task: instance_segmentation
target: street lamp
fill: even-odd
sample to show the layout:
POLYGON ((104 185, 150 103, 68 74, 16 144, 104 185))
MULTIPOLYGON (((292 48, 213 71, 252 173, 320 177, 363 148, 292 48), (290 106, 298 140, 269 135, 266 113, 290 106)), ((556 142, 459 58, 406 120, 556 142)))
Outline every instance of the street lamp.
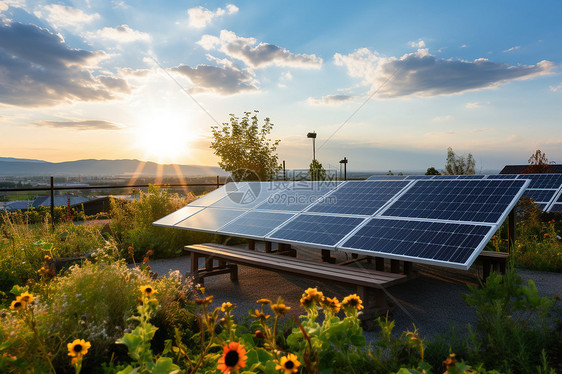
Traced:
POLYGON ((347 180, 346 171, 346 166, 348 162, 347 158, 345 156, 343 159, 339 161, 340 165, 340 172, 341 170, 341 164, 343 164, 344 168, 344 180, 347 180))
POLYGON ((307 138, 309 138, 313 139, 313 160, 315 160, 315 141, 317 134, 314 132, 311 132, 307 133, 307 138))

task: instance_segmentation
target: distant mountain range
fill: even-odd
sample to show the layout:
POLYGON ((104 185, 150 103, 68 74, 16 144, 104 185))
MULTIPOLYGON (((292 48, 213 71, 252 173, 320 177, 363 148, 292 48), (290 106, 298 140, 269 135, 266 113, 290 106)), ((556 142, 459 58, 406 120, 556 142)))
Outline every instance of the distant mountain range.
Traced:
POLYGON ((132 176, 138 170, 140 175, 147 176, 154 176, 158 175, 167 176, 177 176, 177 167, 184 176, 203 176, 226 175, 227 173, 218 167, 214 167, 194 165, 184 165, 162 164, 129 159, 117 160, 99 160, 91 159, 54 163, 40 160, 0 157, 0 176, 80 176, 132 176))

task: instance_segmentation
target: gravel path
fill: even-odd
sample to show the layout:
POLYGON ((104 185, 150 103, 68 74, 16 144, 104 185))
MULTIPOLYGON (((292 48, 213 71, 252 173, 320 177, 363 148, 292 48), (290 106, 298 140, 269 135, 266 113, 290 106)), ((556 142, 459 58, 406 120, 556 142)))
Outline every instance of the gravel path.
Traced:
MULTIPOLYGON (((475 324, 475 312, 464 303, 461 295, 467 291, 467 284, 478 285, 477 274, 481 271, 476 265, 469 271, 461 271, 422 265, 416 265, 418 277, 407 282, 387 289, 387 294, 396 306, 391 316, 396 321, 395 333, 413 329, 413 323, 418 328, 422 337, 428 337, 448 332, 451 324, 458 327, 457 331, 465 332, 467 323, 475 324)), ((239 266, 239 280, 237 284, 231 282, 228 274, 205 278, 205 286, 208 294, 214 296, 214 306, 219 306, 224 302, 229 301, 236 305, 235 314, 240 315, 245 314, 258 305, 254 302, 260 298, 268 298, 274 301, 281 295, 287 305, 299 315, 305 313, 298 303, 302 293, 307 287, 317 287, 327 296, 337 296, 340 300, 351 293, 355 293, 355 289, 329 283, 325 283, 245 266, 239 266)), ((562 295, 562 274, 558 273, 537 272, 526 270, 517 270, 525 283, 530 279, 534 281, 540 294, 544 296, 562 295)), ((150 262, 151 270, 161 275, 178 270, 184 275, 189 272, 190 264, 189 255, 173 259, 155 260, 150 262)), ((320 259, 319 251, 308 248, 298 248, 298 257, 320 259)), ((337 253, 338 260, 345 260, 346 253, 337 253)), ((375 333, 367 333, 368 338, 374 338, 375 333)))

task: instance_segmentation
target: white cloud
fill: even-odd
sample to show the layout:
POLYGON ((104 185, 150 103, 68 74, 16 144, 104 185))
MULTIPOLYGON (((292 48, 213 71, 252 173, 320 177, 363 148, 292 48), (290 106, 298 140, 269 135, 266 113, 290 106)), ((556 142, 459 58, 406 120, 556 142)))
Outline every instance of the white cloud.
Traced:
POLYGON ((272 65, 299 68, 312 68, 317 69, 321 67, 322 63, 322 59, 314 55, 300 54, 295 54, 282 47, 266 43, 258 43, 256 39, 252 38, 246 38, 237 36, 233 31, 222 30, 219 37, 208 35, 204 35, 198 43, 202 47, 207 50, 217 49, 224 53, 228 56, 242 61, 248 66, 254 68, 260 68, 272 65))
POLYGON ((56 28, 61 27, 76 27, 80 28, 83 24, 88 23, 100 18, 100 15, 96 13, 88 14, 79 9, 68 6, 57 4, 51 4, 42 7, 34 12, 35 16, 45 19, 56 28))
POLYGON ((349 102, 354 100, 354 97, 352 96, 340 94, 334 95, 329 95, 318 98, 309 97, 307 100, 308 103, 312 105, 338 105, 349 102))
POLYGON ((466 48, 469 46, 467 44, 463 44, 463 46, 462 44, 460 48, 466 48))
POLYGON ((105 53, 71 48, 64 41, 61 36, 34 25, 14 22, 13 23, 0 25, 0 86, 0 103, 25 107, 53 106, 63 102, 82 101, 102 101, 114 99, 116 93, 128 92, 128 86, 122 79, 105 75, 101 77, 92 75, 92 69, 100 59, 105 57, 105 53))
POLYGON ((438 116, 433 118, 432 120, 436 122, 439 122, 448 121, 454 118, 453 117, 452 115, 445 115, 443 116, 438 116))
POLYGON ((520 49, 520 46, 514 46, 508 49, 503 51, 505 53, 520 49))
POLYGON ((481 103, 477 102, 469 102, 464 106, 468 109, 474 109, 479 108, 481 107, 481 103))
POLYGON ((482 58, 471 61, 440 59, 430 54, 427 49, 420 49, 413 53, 406 54, 401 57, 382 57, 376 51, 372 52, 365 48, 361 48, 347 55, 336 53, 334 56, 335 64, 346 67, 349 76, 362 79, 362 85, 371 86, 371 90, 379 90, 379 97, 395 97, 415 95, 420 96, 429 96, 455 94, 471 90, 477 90, 494 87, 515 80, 529 79, 549 73, 556 66, 551 62, 544 60, 539 62, 535 65, 522 65, 510 66, 504 63, 495 63, 482 58))
POLYGON ((421 39, 420 38, 417 42, 411 41, 408 43, 411 47, 416 48, 425 48, 426 46, 425 42, 421 39))
POLYGON ((257 90, 253 76, 249 73, 233 66, 223 63, 224 66, 220 67, 207 65, 199 65, 195 68, 185 65, 180 65, 170 70, 185 76, 195 85, 189 91, 192 93, 213 92, 222 95, 231 95, 244 92, 257 90))
POLYGON ((76 130, 116 130, 122 127, 112 122, 101 120, 90 120, 68 121, 58 121, 45 120, 41 121, 36 121, 31 124, 42 127, 59 128, 70 128, 76 130))
POLYGON ((226 9, 218 8, 215 12, 200 6, 193 8, 187 9, 188 17, 188 22, 189 26, 196 28, 203 28, 213 21, 212 20, 223 15, 228 14, 230 15, 238 12, 239 8, 232 4, 227 4, 226 9))
POLYGON ((556 92, 562 89, 562 83, 556 86, 549 86, 550 90, 554 92, 556 92))
POLYGON ((88 38, 97 38, 109 40, 114 41, 120 43, 127 43, 139 41, 150 42, 150 35, 144 32, 139 31, 131 29, 128 25, 124 24, 113 28, 111 27, 106 27, 94 33, 90 32, 86 34, 88 38))

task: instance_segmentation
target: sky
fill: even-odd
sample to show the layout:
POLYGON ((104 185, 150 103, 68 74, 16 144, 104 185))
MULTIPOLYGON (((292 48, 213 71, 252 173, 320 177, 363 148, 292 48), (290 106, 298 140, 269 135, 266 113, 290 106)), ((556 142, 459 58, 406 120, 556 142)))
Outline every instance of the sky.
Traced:
POLYGON ((473 1, 469 2, 421 1, 235 1, 164 1, 90 0, 60 1, 0 0, 0 157, 30 158, 56 162, 84 159, 137 159, 157 162, 216 166, 218 159, 210 148, 212 127, 228 122, 231 114, 239 117, 258 109, 261 124, 267 116, 274 125, 270 138, 281 140, 277 153, 290 169, 307 168, 312 158, 312 144, 305 134, 316 131, 316 158, 327 168, 338 169, 341 158, 348 157, 348 171, 424 170, 431 166, 443 170, 448 146, 459 155, 474 155, 477 171, 500 170, 505 164, 525 164, 536 149, 541 149, 550 161, 562 163, 562 21, 562 3, 557 1, 473 1))

